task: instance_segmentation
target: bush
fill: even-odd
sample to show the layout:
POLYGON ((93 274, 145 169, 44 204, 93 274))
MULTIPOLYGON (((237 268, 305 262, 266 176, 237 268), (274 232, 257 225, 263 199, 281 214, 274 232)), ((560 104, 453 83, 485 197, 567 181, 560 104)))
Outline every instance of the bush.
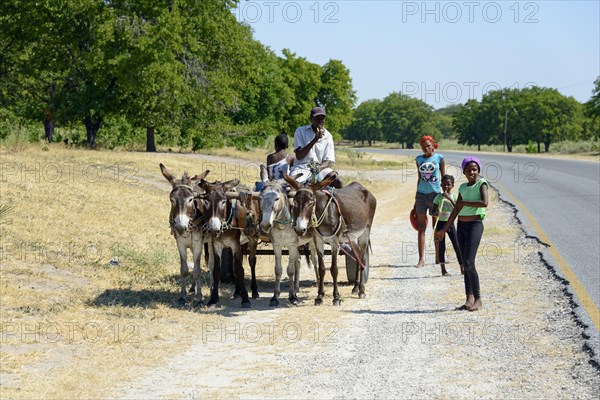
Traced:
POLYGON ((127 150, 132 150, 140 145, 145 143, 145 129, 136 128, 131 125, 124 116, 113 116, 106 119, 102 127, 98 132, 97 141, 97 145, 104 148, 113 149, 118 147, 127 150))
POLYGON ((23 119, 17 116, 9 110, 0 107, 0 141, 6 146, 24 145, 37 142, 43 137, 43 126, 41 122, 35 122, 23 119))
POLYGON ((555 143, 551 143, 550 148, 551 152, 555 152, 569 154, 583 153, 587 153, 591 152, 598 151, 598 141, 590 140, 588 141, 564 141, 555 143))
POLYGON ((206 129, 204 130, 194 130, 191 136, 192 151, 197 151, 202 149, 215 148, 220 148, 225 146, 225 136, 212 129, 206 129))
POLYGON ((536 143, 531 140, 529 140, 527 145, 526 152, 526 153, 531 154, 537 153, 537 150, 536 143))

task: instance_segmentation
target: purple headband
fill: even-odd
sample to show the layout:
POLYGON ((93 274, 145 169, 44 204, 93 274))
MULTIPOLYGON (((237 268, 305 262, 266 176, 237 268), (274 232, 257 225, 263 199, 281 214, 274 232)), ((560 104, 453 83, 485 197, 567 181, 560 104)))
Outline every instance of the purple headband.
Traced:
POLYGON ((464 172, 466 165, 470 162, 474 162, 478 165, 480 173, 481 171, 481 164, 480 160, 477 157, 471 156, 464 158, 462 162, 462 171, 464 172))

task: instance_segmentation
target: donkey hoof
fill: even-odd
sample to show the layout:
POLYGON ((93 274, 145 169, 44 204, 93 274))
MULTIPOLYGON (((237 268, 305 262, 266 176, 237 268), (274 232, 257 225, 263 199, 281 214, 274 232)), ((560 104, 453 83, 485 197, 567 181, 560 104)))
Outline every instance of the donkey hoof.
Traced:
POLYGON ((179 306, 183 306, 187 303, 186 302, 185 298, 179 298, 178 300, 178 304, 179 306))
POLYGON ((299 301, 297 297, 295 296, 290 296, 289 298, 289 302, 293 305, 298 305, 299 301))
POLYGON ((359 294, 359 299, 364 299, 366 298, 366 294, 364 292, 359 294))
POLYGON ((251 308, 251 303, 248 301, 244 302, 242 302, 241 305, 242 308, 247 309, 251 308))
POLYGON ((256 299, 260 298, 260 296, 258 292, 253 292, 252 295, 252 299, 256 299))
POLYGON ((274 298, 270 300, 269 305, 271 307, 277 307, 279 305, 279 301, 276 299, 274 298))
POLYGON ((352 290, 352 294, 357 294, 359 293, 359 289, 356 285, 352 290))
POLYGON ((323 304, 323 300, 321 299, 315 299, 315 306, 321 306, 323 304))
POLYGON ((339 299, 333 299, 333 305, 336 306, 340 306, 341 304, 341 299, 337 298, 339 299))

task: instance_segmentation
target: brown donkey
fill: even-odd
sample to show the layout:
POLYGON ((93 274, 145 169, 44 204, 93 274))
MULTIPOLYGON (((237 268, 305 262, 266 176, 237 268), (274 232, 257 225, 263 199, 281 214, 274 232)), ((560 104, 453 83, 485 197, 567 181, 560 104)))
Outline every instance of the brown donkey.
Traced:
POLYGON ((331 183, 332 179, 328 178, 314 185, 302 186, 289 176, 284 175, 284 179, 295 189, 293 215, 295 221, 294 228, 299 236, 307 235, 312 230, 317 241, 319 267, 318 294, 315 304, 321 305, 324 294, 324 284, 325 268, 323 260, 323 250, 325 242, 331 246, 332 262, 330 271, 333 279, 334 290, 333 295, 333 305, 339 305, 341 300, 338 289, 337 278, 338 274, 337 259, 339 244, 347 242, 352 250, 351 254, 357 258, 358 265, 353 293, 358 292, 359 298, 365 298, 364 273, 364 266, 370 242, 370 233, 376 209, 376 199, 367 189, 358 183, 354 182, 339 189, 325 188, 331 183))
POLYGON ((212 246, 214 250, 214 262, 209 266, 212 279, 210 300, 207 305, 213 306, 219 303, 218 287, 221 280, 221 261, 223 249, 227 247, 232 250, 235 281, 235 290, 234 297, 240 295, 242 299, 242 307, 248 309, 251 305, 244 281, 244 270, 242 264, 242 254, 240 242, 241 231, 239 228, 235 214, 234 202, 228 200, 226 192, 238 185, 239 180, 235 179, 224 183, 218 182, 210 183, 203 180, 200 185, 204 192, 200 197, 202 201, 204 217, 207 222, 207 229, 212 238, 212 246))
POLYGON ((209 172, 207 169, 203 174, 190 177, 185 171, 181 179, 176 179, 161 162, 160 167, 162 174, 172 186, 170 196, 171 207, 169 221, 171 232, 175 237, 180 257, 180 293, 179 304, 183 305, 186 301, 186 287, 185 283, 189 270, 187 260, 187 249, 191 250, 194 264, 193 273, 193 285, 195 292, 196 305, 202 305, 202 298, 200 282, 200 262, 202 255, 204 237, 202 231, 202 225, 204 224, 203 215, 199 207, 198 194, 194 187, 195 183, 204 179, 209 172))

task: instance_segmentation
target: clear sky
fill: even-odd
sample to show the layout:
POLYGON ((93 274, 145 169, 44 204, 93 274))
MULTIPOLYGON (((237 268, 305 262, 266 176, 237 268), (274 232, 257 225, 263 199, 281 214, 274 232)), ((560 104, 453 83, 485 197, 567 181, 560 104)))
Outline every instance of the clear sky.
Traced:
POLYGON ((600 75, 600 0, 574 1, 375 1, 360 0, 316 1, 260 0, 256 1, 243 1, 235 12, 237 19, 253 27, 255 38, 280 55, 284 47, 309 61, 322 65, 331 59, 341 60, 349 70, 360 102, 372 98, 382 99, 390 93, 399 91, 422 100, 436 108, 465 102, 471 98, 479 99, 488 91, 505 87, 520 88, 531 85, 555 88, 581 102, 590 100, 594 80, 600 75))

